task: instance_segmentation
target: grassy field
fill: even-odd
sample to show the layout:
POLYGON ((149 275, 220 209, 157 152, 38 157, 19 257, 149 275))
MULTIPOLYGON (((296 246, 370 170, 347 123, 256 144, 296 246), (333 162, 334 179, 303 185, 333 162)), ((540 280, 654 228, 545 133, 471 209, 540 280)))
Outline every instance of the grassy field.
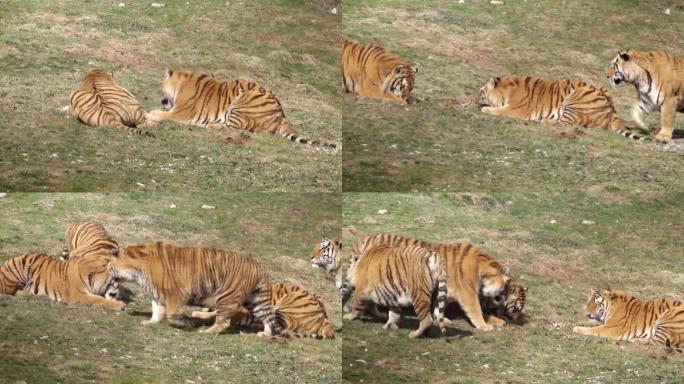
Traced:
POLYGON ((380 322, 344 321, 343 377, 346 382, 391 383, 680 383, 684 373, 684 356, 676 354, 667 360, 656 358, 664 351, 662 346, 646 346, 579 335, 572 332, 573 326, 585 324, 584 306, 589 297, 591 287, 619 288, 646 299, 669 296, 684 299, 684 254, 682 193, 668 194, 658 201, 646 200, 623 202, 604 201, 583 193, 573 192, 561 194, 534 193, 522 194, 362 194, 344 193, 342 232, 347 246, 364 234, 380 232, 397 234, 436 241, 467 240, 481 247, 510 268, 513 277, 529 288, 526 310, 527 322, 522 325, 509 325, 491 333, 478 332, 464 320, 457 320, 456 327, 470 336, 446 344, 435 326, 427 339, 409 340, 408 332, 418 326, 414 318, 404 319, 399 331, 384 331, 380 322))
POLYGON ((3 1, 0 7, 0 114, 4 117, 0 123, 0 190, 27 191, 169 191, 217 189, 253 191, 332 191, 341 189, 341 153, 337 151, 299 145, 269 134, 254 134, 245 144, 224 144, 223 139, 238 132, 219 132, 166 122, 157 128, 155 139, 132 137, 115 129, 93 129, 76 122, 58 109, 68 104, 68 97, 90 69, 97 68, 113 71, 117 82, 131 91, 148 111, 159 107, 164 68, 192 70, 212 74, 223 79, 246 78, 257 82, 277 93, 294 130, 303 136, 341 143, 341 96, 335 84, 339 77, 338 36, 341 17, 331 12, 337 1, 163 1, 166 7, 154 8, 150 2, 124 1, 32 1, 3 1))
MULTIPOLYGON (((135 300, 121 313, 91 306, 55 304, 46 298, 25 294, 16 297, 0 295, 0 383, 108 382, 121 383, 154 382, 162 383, 275 382, 339 382, 341 375, 341 334, 334 340, 293 339, 281 344, 264 341, 249 329, 242 335, 233 332, 216 336, 172 328, 165 323, 152 326, 139 325, 151 314, 150 300, 134 284, 126 283, 136 293, 135 300)), ((133 193, 129 194, 10 194, 0 199, 0 262, 30 251, 58 255, 61 251, 64 232, 68 225, 83 220, 95 220, 105 225, 111 234, 123 245, 164 239, 179 244, 218 247, 251 255, 269 271, 274 281, 289 281, 319 294, 323 298, 330 320, 339 325, 341 321, 339 299, 333 283, 322 270, 313 270, 309 264, 309 252, 322 235, 339 236, 340 196, 331 194, 238 194, 181 196, 158 193, 133 193), (202 205, 213 205, 216 209, 202 209, 202 205)))
MULTIPOLYGON (((677 55, 684 55, 684 46, 671 36, 684 35, 684 7, 679 2, 622 0, 598 1, 505 1, 503 5, 494 5, 485 0, 447 1, 378 0, 370 1, 349 0, 345 2, 342 33, 355 41, 379 43, 419 67, 414 94, 421 102, 404 108, 387 102, 346 95, 343 109, 344 152, 343 157, 343 191, 569 191, 596 194, 638 195, 642 191, 665 190, 682 183, 681 165, 684 158, 684 114, 676 117, 675 143, 667 146, 631 142, 609 131, 597 129, 576 132, 574 127, 553 127, 485 115, 472 103, 483 85, 492 77, 510 75, 524 76, 531 75, 550 79, 577 78, 609 89, 620 115, 632 126, 629 110, 636 99, 634 87, 623 85, 611 89, 605 74, 618 49, 668 50, 677 55), (663 10, 679 3, 668 16, 663 10)), ((647 121, 653 129, 659 126, 659 113, 652 113, 647 121)))

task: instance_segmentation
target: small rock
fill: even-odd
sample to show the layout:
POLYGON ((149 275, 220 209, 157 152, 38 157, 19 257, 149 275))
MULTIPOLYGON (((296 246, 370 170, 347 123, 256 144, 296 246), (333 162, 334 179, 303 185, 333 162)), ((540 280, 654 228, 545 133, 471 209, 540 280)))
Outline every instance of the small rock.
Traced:
POLYGON ((175 204, 171 204, 170 206, 169 204, 169 208, 173 208, 171 209, 176 208, 176 205, 175 204))
POLYGON ((57 159, 59 157, 58 153, 53 153, 49 155, 48 158, 53 159, 57 159))
POLYGON ((668 8, 663 12, 667 15, 671 15, 671 8, 668 8))
POLYGON ((152 3, 151 6, 157 8, 165 7, 167 5, 160 3, 152 3))
POLYGON ((596 223, 594 221, 584 220, 583 219, 582 224, 587 225, 592 225, 596 223))
POLYGON ((204 209, 209 209, 207 210, 215 209, 215 206, 207 205, 202 205, 201 208, 204 209))
POLYGON ((383 209, 381 209, 376 212, 381 215, 385 215, 387 212, 387 210, 383 209))
POLYGON ((124 3, 120 3, 119 2, 118 7, 123 8, 121 7, 125 7, 125 4, 124 3))
POLYGON ((489 2, 491 3, 489 4, 496 5, 503 5, 504 3, 503 1, 493 0, 489 2))
POLYGON ((459 0, 458 3, 460 4, 464 4, 465 2, 465 0, 459 0))
POLYGON ((550 224, 555 224, 558 222, 555 220, 550 220, 550 224))
POLYGON ((135 184, 140 187, 144 187, 146 186, 142 183, 138 182, 135 184))
POLYGON ((6 197, 7 193, 3 192, 4 193, 0 193, 0 198, 6 197))
POLYGON ((337 8, 332 8, 331 13, 335 15, 339 12, 338 11, 337 8))

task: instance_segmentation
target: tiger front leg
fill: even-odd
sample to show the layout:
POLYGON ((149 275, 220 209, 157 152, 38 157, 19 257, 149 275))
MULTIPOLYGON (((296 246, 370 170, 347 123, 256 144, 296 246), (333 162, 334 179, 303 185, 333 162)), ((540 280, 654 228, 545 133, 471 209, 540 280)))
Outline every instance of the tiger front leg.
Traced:
POLYGON ((645 105, 640 102, 638 102, 633 105, 631 113, 633 121, 643 130, 648 131, 648 127, 644 121, 644 117, 647 113, 651 112, 651 108, 645 105))
POLYGON ((509 105, 506 105, 502 107, 498 107, 486 106, 481 108, 481 112, 494 116, 503 116, 522 119, 523 120, 528 120, 528 116, 522 111, 526 108, 511 109, 509 105))
POLYGON ((86 294, 78 297, 75 301, 80 303, 89 304, 100 305, 116 310, 121 310, 125 307, 125 303, 121 301, 113 299, 107 299, 101 296, 92 294, 86 294))
POLYGON ((669 142, 672 138, 674 123, 675 115, 677 111, 677 101, 675 97, 671 97, 665 100, 661 108, 661 126, 660 130, 656 136, 655 135, 655 140, 661 142, 669 142))
POLYGON ((150 319, 140 322, 144 325, 154 324, 158 323, 166 319, 166 307, 162 304, 152 300, 152 315, 150 319))
POLYGON ((500 327, 505 325, 506 323, 506 321, 498 317, 493 315, 489 315, 487 319, 487 324, 491 325, 495 327, 500 327))
POLYGON ((364 310, 366 306, 359 290, 355 290, 349 304, 350 308, 349 313, 344 314, 343 319, 348 320, 354 320, 358 318, 364 310))
POLYGON ((383 329, 397 329, 399 328, 399 324, 401 317, 401 308, 393 307, 389 309, 388 314, 388 318, 387 322, 383 325, 383 329))
POLYGON ((417 315, 420 320, 419 328, 409 333, 409 338, 418 338, 422 336, 431 329, 433 322, 433 318, 431 314, 431 297, 418 292, 414 292, 412 296, 414 296, 413 300, 413 304, 417 315))
POLYGON ((495 328, 491 325, 486 323, 483 316, 482 311, 477 292, 473 289, 463 289, 455 295, 458 302, 468 318, 470 322, 474 325, 476 329, 487 332, 487 331, 491 331, 495 328))
POLYGON ((591 327, 581 327, 577 326, 573 328, 573 332, 585 335, 598 336, 612 339, 616 340, 620 340, 623 332, 616 327, 608 327, 604 325, 599 326, 591 327))

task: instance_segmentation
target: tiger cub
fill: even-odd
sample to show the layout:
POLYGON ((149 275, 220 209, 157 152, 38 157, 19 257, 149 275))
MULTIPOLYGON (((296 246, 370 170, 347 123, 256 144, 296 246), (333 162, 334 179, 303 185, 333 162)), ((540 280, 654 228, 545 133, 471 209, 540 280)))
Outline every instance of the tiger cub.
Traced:
POLYGON ((114 299, 117 291, 112 286, 114 281, 111 275, 107 270, 107 260, 96 258, 86 258, 78 257, 64 261, 56 259, 44 254, 28 254, 11 258, 0 267, 0 294, 14 295, 20 290, 31 292, 36 295, 48 296, 53 301, 68 303, 98 304, 114 309, 122 309, 125 303, 114 299))
POLYGON ((69 110, 70 115, 85 125, 96 127, 111 126, 123 130, 128 133, 133 133, 145 136, 155 136, 150 132, 139 129, 148 125, 145 116, 145 112, 135 97, 126 89, 117 84, 112 75, 98 69, 94 69, 89 72, 80 85, 79 89, 71 93, 70 97, 69 110))
POLYGON ((357 241, 351 251, 351 268, 362 260, 367 250, 379 245, 390 245, 398 247, 418 246, 430 249, 446 257, 448 276, 448 300, 457 302, 464 311, 469 320, 478 330, 490 331, 495 328, 486 322, 483 316, 480 298, 497 296, 502 292, 509 279, 509 273, 507 268, 475 246, 466 242, 462 242, 450 244, 438 243, 432 243, 391 234, 374 234, 362 238, 357 241))
POLYGON ((624 129, 624 124, 615 111, 612 100, 603 88, 598 88, 578 80, 563 80, 553 81, 530 77, 498 77, 492 79, 480 89, 478 104, 483 112, 495 116, 505 116, 530 121, 537 121, 549 124, 556 124, 579 125, 583 127, 595 127, 609 129, 627 138, 639 140, 643 137, 624 129))
POLYGON ((413 88, 415 75, 419 72, 417 68, 412 67, 405 61, 381 47, 374 44, 360 45, 344 38, 342 45, 342 62, 343 90, 347 93, 353 93, 363 96, 387 99, 406 106, 409 102, 410 94, 413 88))
POLYGON ((416 338, 425 334, 431 327, 433 323, 431 312, 433 294, 437 297, 436 319, 442 335, 446 336, 446 329, 444 321, 444 312, 447 290, 446 284, 447 274, 446 260, 439 254, 426 248, 416 247, 397 247, 382 245, 367 250, 359 262, 351 266, 347 276, 351 285, 355 287, 351 302, 351 311, 343 316, 344 319, 353 320, 357 318, 369 303, 389 307, 388 321, 383 328, 398 328, 402 307, 413 306, 420 321, 419 328, 409 334, 409 338, 416 338))
POLYGON ((101 224, 92 222, 84 222, 72 225, 65 231, 65 244, 63 248, 62 257, 63 260, 78 256, 87 257, 102 257, 109 259, 114 252, 118 252, 118 243, 108 234, 106 230, 101 224))
MULTIPOLYGON (((279 322, 286 330, 297 336, 330 339, 334 339, 335 327, 327 317, 324 305, 319 296, 290 283, 280 283, 271 285, 270 300, 279 322)), ((251 312, 243 310, 231 319, 231 323, 243 326, 253 326, 262 324, 251 312)), ((207 319, 216 317, 216 311, 207 312, 193 311, 192 317, 207 319)))
POLYGON ((628 50, 624 52, 619 50, 607 72, 607 76, 614 86, 623 82, 634 85, 637 91, 638 101, 633 105, 632 112, 633 119, 642 129, 648 129, 643 119, 646 114, 655 111, 661 111, 661 125, 660 130, 655 137, 656 141, 666 142, 672 139, 675 115, 677 112, 684 113, 684 57, 676 57, 665 51, 642 51, 628 50))
POLYGON ((267 336, 280 333, 282 328, 270 303, 270 278, 260 265, 251 258, 230 252, 213 249, 176 246, 162 242, 128 246, 121 253, 113 255, 109 267, 115 278, 136 282, 145 291, 152 296, 152 318, 144 324, 157 323, 166 319, 173 326, 185 327, 186 323, 183 318, 182 313, 185 304, 212 308, 216 309, 216 320, 213 326, 201 332, 221 333, 230 326, 230 320, 237 314, 248 308, 264 325, 264 331, 258 335, 267 336))
POLYGON ((589 319, 599 321, 601 325, 594 327, 574 327, 572 332, 588 335, 600 336, 617 340, 626 340, 643 343, 653 342, 663 344, 669 347, 684 348, 684 302, 673 299, 658 299, 650 301, 642 301, 622 291, 606 289, 596 290, 592 289, 590 298, 586 306, 586 314, 589 319))
POLYGON ((230 128, 255 132, 267 132, 280 135, 288 140, 303 144, 322 145, 332 148, 338 147, 333 143, 324 143, 303 138, 293 132, 285 115, 280 101, 273 92, 251 81, 245 80, 220 80, 206 74, 199 74, 186 71, 172 71, 166 68, 165 77, 162 85, 163 97, 161 101, 163 110, 152 110, 145 117, 155 124, 165 120, 173 121, 184 124, 217 129, 230 128))

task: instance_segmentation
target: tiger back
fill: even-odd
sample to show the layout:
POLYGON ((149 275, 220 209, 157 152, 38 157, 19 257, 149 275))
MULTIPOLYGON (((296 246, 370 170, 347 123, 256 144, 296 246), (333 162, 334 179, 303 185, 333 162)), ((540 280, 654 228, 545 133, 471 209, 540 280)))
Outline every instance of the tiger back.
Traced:
POLYGON ((599 290, 593 290, 586 306, 586 314, 588 318, 599 322, 601 325, 593 327, 574 327, 573 331, 580 334, 604 337, 616 340, 626 340, 644 343, 653 342, 663 344, 669 347, 684 348, 684 305, 682 301, 670 298, 644 301, 622 291, 605 289, 599 290))
MULTIPOLYGON (((364 255, 367 250, 380 245, 390 245, 398 247, 423 247, 438 252, 446 258, 448 274, 448 299, 457 301, 471 322, 479 330, 490 331, 494 328, 484 320, 480 301, 480 297, 493 297, 501 293, 509 279, 507 268, 477 247, 466 242, 450 243, 433 243, 392 234, 373 234, 359 239, 352 248, 350 270, 363 259, 364 255)), ((353 285, 348 271, 347 279, 353 285)))
POLYGON ((88 73, 76 91, 72 92, 70 96, 69 111, 70 115, 85 125, 96 127, 111 126, 122 130, 128 133, 133 133, 148 136, 154 136, 151 132, 141 130, 147 123, 145 116, 145 112, 135 97, 126 89, 117 84, 112 75, 95 68, 88 73))
POLYGON ((343 316, 348 320, 356 319, 369 304, 385 306, 391 310, 386 327, 397 328, 402 307, 413 306, 420 321, 419 328, 409 334, 410 339, 422 336, 431 328, 433 321, 431 313, 433 297, 436 297, 436 318, 442 334, 446 336, 444 313, 447 289, 446 285, 447 273, 446 262, 440 254, 426 248, 418 247, 397 247, 385 245, 380 245, 366 250, 358 262, 350 267, 348 275, 350 282, 355 288, 351 303, 351 311, 343 316))
POLYGON ((625 129, 624 123, 617 115, 612 100, 604 89, 589 84, 578 80, 559 80, 553 81, 532 77, 494 77, 480 89, 478 104, 483 112, 491 115, 512 117, 528 121, 537 121, 549 124, 579 125, 585 128, 591 127, 609 129, 627 138, 638 140, 643 138, 625 129))
POLYGON ((108 260, 114 252, 118 252, 118 243, 112 238, 101 224, 93 222, 84 222, 72 225, 65 231, 65 243, 62 255, 64 260, 74 257, 102 257, 108 260))
POLYGON ((336 148, 336 144, 307 139, 299 136, 292 131, 279 99, 273 92, 254 82, 240 79, 234 80, 220 80, 210 75, 180 70, 172 71, 167 69, 162 86, 163 95, 162 102, 163 110, 152 110, 145 117, 153 123, 169 120, 184 124, 219 129, 235 129, 253 132, 267 132, 280 135, 288 140, 303 144, 320 145, 336 148))
POLYGON ((660 131, 655 136, 656 141, 666 142, 672 139, 676 112, 684 113, 684 57, 677 57, 666 51, 638 51, 630 49, 626 51, 618 51, 607 72, 607 77, 614 86, 623 82, 633 85, 637 92, 637 99, 632 108, 632 118, 642 129, 649 130, 643 118, 648 114, 655 111, 661 111, 660 131))
POLYGON ((69 303, 97 304, 120 310, 125 305, 121 301, 104 298, 114 281, 107 269, 108 261, 97 258, 76 258, 64 261, 56 259, 44 254, 27 254, 11 258, 0 267, 0 293, 4 294, 13 295, 21 290, 30 292, 36 295, 48 296, 53 301, 69 303))
POLYGON ((405 105, 409 102, 410 94, 413 89, 415 76, 419 70, 410 66, 406 61, 375 44, 362 45, 345 39, 342 42, 342 71, 344 92, 357 94, 363 96, 387 99, 405 105))

